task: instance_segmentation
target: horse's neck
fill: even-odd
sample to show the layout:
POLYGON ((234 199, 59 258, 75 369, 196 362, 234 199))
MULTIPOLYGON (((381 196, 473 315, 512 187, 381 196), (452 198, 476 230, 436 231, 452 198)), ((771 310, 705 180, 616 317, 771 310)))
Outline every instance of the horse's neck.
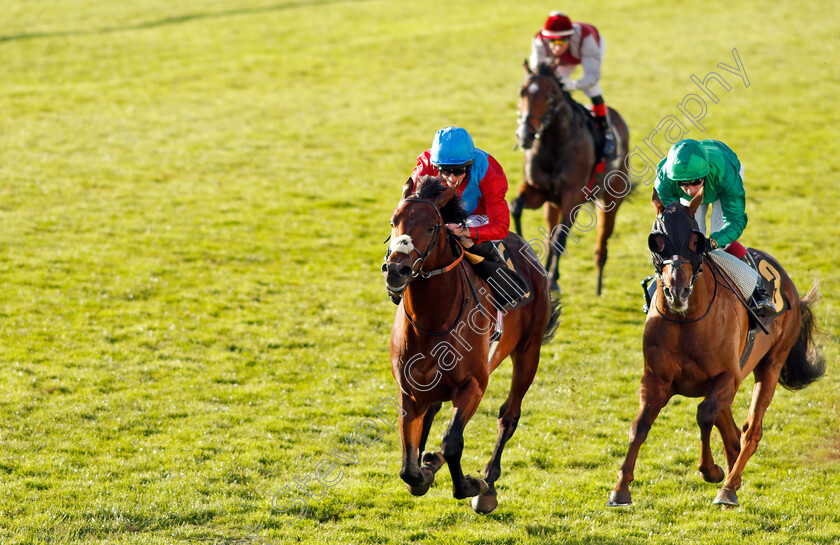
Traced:
POLYGON ((568 99, 561 97, 562 105, 558 108, 545 132, 544 137, 547 136, 552 143, 562 143, 575 138, 575 120, 574 107, 568 99))

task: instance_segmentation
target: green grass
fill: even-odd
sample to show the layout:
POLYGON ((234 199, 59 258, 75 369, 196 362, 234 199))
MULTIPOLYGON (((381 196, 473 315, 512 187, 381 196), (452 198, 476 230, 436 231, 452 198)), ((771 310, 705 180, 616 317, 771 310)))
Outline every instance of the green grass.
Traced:
MULTIPOLYGON (((706 112, 705 130, 688 136, 724 139, 745 162, 749 224, 742 241, 774 253, 803 292, 818 275, 824 297, 817 310, 829 364, 826 378, 802 392, 779 391, 765 419, 764 440, 746 469, 740 509, 722 510, 710 505, 716 490, 694 470, 700 452, 694 400, 676 399, 663 411, 640 455, 630 509, 605 508, 637 406, 643 316, 638 281, 651 270, 645 242, 653 217, 644 186, 623 203, 610 247, 603 297, 594 300, 593 234, 585 234, 562 262, 563 318, 556 340, 546 347, 516 435, 504 454, 499 510, 483 518, 452 496, 446 471, 423 499, 410 497, 399 478, 399 433, 382 425, 382 441, 358 449, 358 463, 342 465, 343 479, 314 502, 300 522, 271 510, 272 495, 307 475, 397 388, 389 372, 388 341, 394 313, 378 272, 388 220, 403 182, 439 127, 461 125, 506 168, 513 196, 521 180, 521 152, 511 150, 522 58, 550 6, 539 2, 259 1, 5 2, 0 22, 0 535, 3 544, 120 543, 238 543, 256 524, 265 541, 315 543, 836 543, 840 538, 840 447, 837 242, 838 161, 838 16, 833 3, 730 2, 724 12, 685 2, 577 2, 564 7, 574 19, 595 23, 606 37, 605 99, 627 119, 635 145, 695 87, 688 76, 703 76, 738 50, 751 82, 748 88, 726 73, 734 88, 706 112)), ((484 466, 495 437, 495 416, 510 381, 510 364, 502 364, 465 436, 464 468, 473 474, 484 466)), ((743 422, 749 402, 750 379, 735 400, 735 419, 743 422)), ((528 212, 525 235, 536 236, 542 213, 528 212)), ((443 413, 431 434, 436 443, 447 420, 443 413)))

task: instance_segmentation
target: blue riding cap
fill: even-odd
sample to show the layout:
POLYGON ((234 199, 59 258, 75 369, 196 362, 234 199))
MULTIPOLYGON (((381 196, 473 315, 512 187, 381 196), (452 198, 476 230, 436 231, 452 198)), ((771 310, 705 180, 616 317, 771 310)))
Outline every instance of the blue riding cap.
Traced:
POLYGON ((457 127, 448 127, 438 131, 435 135, 431 151, 431 162, 435 165, 460 165, 471 162, 475 160, 475 147, 472 138, 465 129, 457 127))

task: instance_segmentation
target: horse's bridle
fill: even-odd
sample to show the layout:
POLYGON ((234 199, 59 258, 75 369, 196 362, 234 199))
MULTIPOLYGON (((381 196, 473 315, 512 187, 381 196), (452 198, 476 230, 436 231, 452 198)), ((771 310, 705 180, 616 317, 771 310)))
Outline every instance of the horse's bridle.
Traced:
MULTIPOLYGON (((465 252, 461 244, 456 244, 460 251, 459 255, 450 265, 430 271, 423 271, 422 267, 432 248, 436 247, 439 234, 443 228, 443 219, 436 204, 431 200, 414 196, 410 196, 400 202, 419 202, 431 205, 435 211, 438 219, 432 239, 424 252, 420 252, 415 248, 411 250, 419 255, 412 265, 411 279, 418 277, 427 278, 449 272, 460 264, 462 265, 463 273, 462 281, 468 286, 481 312, 488 316, 481 305, 474 287, 469 279, 463 260, 465 252)), ((442 336, 452 331, 460 322, 466 308, 470 301, 470 296, 465 293, 461 303, 459 313, 452 325, 441 332, 428 332, 419 327, 404 308, 406 317, 411 325, 420 333, 427 336, 442 336)), ((408 282, 400 293, 394 293, 387 287, 389 295, 394 303, 398 303, 402 293, 408 286, 408 282)), ((391 252, 389 247, 385 257, 386 262, 391 252)), ((451 236, 447 232, 447 237, 451 236)))
MULTIPOLYGON (((658 305, 653 305, 660 317, 668 321, 678 323, 690 323, 697 322, 704 319, 709 313, 715 300, 717 293, 717 284, 718 286, 717 276, 714 269, 713 263, 703 254, 699 266, 693 267, 693 271, 689 286, 693 290, 693 285, 699 275, 702 271, 702 265, 703 261, 708 261, 715 283, 715 288, 712 297, 706 310, 703 315, 698 318, 687 320, 677 320, 668 317, 660 311, 658 305)), ((662 271, 665 265, 670 265, 673 267, 681 268, 684 263, 688 263, 693 265, 690 260, 680 258, 675 256, 675 258, 661 261, 661 266, 655 265, 655 272, 658 280, 661 286, 665 287, 662 271)))
POLYGON ((528 129, 534 132, 534 138, 538 140, 562 105, 562 101, 557 98, 562 96, 562 89, 556 79, 552 76, 547 76, 534 74, 529 77, 529 82, 540 79, 547 80, 556 92, 550 95, 549 104, 546 113, 542 117, 538 117, 530 113, 530 101, 528 110, 524 118, 520 117, 519 122, 525 124, 528 129), (530 122, 531 118, 536 118, 541 126, 537 130, 530 122))
MULTIPOLYGON (((409 197, 400 202, 418 202, 428 204, 435 210, 438 220, 434 227, 434 232, 431 240, 425 251, 421 252, 415 248, 412 248, 411 252, 416 252, 418 256, 412 264, 411 268, 412 272, 411 275, 412 279, 417 277, 428 278, 432 276, 445 273, 453 269, 464 258, 464 250, 461 248, 460 254, 454 262, 448 266, 430 271, 424 271, 422 268, 424 263, 432 249, 436 247, 439 235, 443 227, 443 219, 437 206, 434 202, 428 199, 412 196, 409 197)), ((390 246, 386 253, 385 260, 387 260, 391 253, 390 246)))

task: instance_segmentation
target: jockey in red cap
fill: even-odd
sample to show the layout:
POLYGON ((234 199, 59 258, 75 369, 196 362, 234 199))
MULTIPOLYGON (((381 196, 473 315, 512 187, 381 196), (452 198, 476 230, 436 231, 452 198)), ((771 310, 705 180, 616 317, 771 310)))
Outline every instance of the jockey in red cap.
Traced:
POLYGON ((595 116, 605 136, 604 155, 611 153, 615 147, 614 137, 610 131, 606 105, 603 99, 599 82, 601 75, 601 66, 605 50, 605 42, 595 27, 589 24, 580 22, 571 22, 568 16, 558 11, 550 13, 541 31, 536 34, 532 43, 532 50, 529 63, 532 70, 536 70, 540 62, 555 66, 555 73, 566 91, 581 90, 591 99, 595 116), (569 77, 578 65, 582 65, 584 74, 580 79, 572 81, 569 77))

